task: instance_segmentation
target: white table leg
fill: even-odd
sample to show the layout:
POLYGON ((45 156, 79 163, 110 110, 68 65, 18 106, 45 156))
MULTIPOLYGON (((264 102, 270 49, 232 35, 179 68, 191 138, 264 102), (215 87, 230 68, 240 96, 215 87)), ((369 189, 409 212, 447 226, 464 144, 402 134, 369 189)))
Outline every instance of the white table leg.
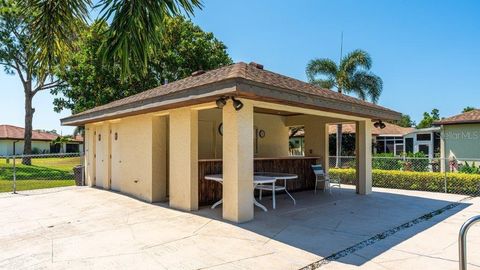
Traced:
MULTIPOLYGON (((212 209, 216 208, 217 206, 223 203, 223 198, 221 199, 212 205, 211 208, 212 209)), ((223 182, 217 181, 219 183, 222 185, 223 185, 223 182)), ((223 194, 222 195, 223 197, 223 194)))
POLYGON ((266 212, 268 211, 266 207, 261 204, 254 198, 254 205, 260 208, 266 212))
POLYGON ((284 179, 284 188, 287 195, 293 200, 294 204, 295 205, 296 205, 296 201, 290 193, 288 192, 287 187, 287 181, 288 180, 284 179))
MULTIPOLYGON (((254 196, 253 195, 254 205, 260 208, 266 212, 268 211, 266 207, 261 204, 256 200, 254 196)), ((253 190, 255 190, 255 188, 256 188, 258 184, 254 184, 254 188, 253 190)))
POLYGON ((219 205, 223 203, 223 199, 222 199, 218 201, 211 206, 211 209, 213 209, 217 207, 219 205))
POLYGON ((273 209, 276 209, 276 205, 275 192, 276 183, 273 183, 272 186, 272 197, 273 205, 273 209))

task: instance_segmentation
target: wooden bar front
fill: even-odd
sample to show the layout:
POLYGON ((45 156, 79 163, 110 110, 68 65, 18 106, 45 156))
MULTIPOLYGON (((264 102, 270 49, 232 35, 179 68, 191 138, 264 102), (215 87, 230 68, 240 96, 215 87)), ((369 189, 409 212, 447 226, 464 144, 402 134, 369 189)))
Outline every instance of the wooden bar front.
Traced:
MULTIPOLYGON (((289 173, 298 175, 298 179, 287 181, 287 189, 292 192, 307 190, 313 190, 315 185, 315 177, 311 168, 311 165, 319 163, 319 157, 287 157, 283 158, 254 158, 254 172, 268 172, 289 173)), ((222 159, 206 159, 204 160, 199 160, 198 172, 199 180, 199 205, 210 205, 222 198, 222 185, 214 181, 205 180, 203 176, 213 174, 222 174, 222 159)))

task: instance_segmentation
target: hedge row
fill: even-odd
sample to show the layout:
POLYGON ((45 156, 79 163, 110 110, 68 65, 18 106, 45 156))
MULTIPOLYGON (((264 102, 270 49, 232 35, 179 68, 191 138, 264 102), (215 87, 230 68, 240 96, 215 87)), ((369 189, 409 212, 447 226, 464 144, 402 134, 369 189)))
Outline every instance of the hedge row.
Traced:
MULTIPOLYGON (((445 178, 446 176, 447 186, 447 192, 451 193, 471 195, 480 195, 480 175, 459 173, 422 172, 398 171, 372 169, 372 179, 374 187, 381 187, 398 189, 415 190, 439 192, 444 192, 445 178)), ((349 184, 355 184, 356 174, 355 169, 337 169, 333 168, 329 170, 330 177, 337 177, 341 179, 342 183, 349 184)))

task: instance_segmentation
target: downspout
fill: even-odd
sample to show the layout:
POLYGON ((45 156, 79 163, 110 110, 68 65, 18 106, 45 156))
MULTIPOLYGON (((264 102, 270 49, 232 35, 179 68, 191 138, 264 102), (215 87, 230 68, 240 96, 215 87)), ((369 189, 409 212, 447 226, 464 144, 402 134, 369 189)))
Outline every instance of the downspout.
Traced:
POLYGON ((13 154, 11 155, 15 156, 16 154, 16 143, 20 141, 18 140, 14 141, 13 142, 13 154))

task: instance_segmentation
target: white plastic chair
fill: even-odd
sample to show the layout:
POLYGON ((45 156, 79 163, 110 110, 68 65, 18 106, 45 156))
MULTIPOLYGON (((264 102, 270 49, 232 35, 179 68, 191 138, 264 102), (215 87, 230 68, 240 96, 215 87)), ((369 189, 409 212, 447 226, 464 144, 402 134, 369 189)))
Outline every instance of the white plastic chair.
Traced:
POLYGON ((322 166, 323 165, 312 165, 312 168, 314 172, 315 176, 315 187, 314 194, 316 194, 318 182, 324 182, 324 192, 328 189, 331 195, 331 187, 336 186, 340 187, 341 188, 340 180, 339 178, 331 179, 328 175, 324 170, 322 166))

